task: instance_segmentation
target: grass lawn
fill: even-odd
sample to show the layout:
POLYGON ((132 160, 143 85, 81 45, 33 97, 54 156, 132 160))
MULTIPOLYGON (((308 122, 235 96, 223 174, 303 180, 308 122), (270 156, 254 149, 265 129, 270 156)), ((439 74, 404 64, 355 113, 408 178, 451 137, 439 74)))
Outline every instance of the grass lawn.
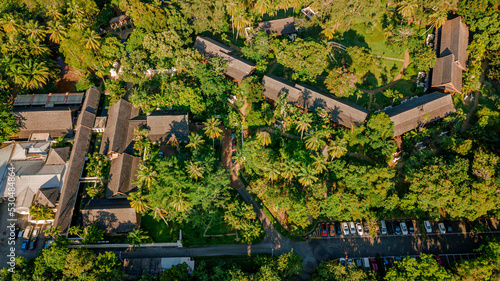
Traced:
POLYGON ((235 230, 224 222, 222 211, 218 211, 213 217, 207 230, 205 234, 208 235, 220 235, 231 234, 235 233, 235 230))
POLYGON ((416 91, 416 82, 409 80, 398 80, 391 88, 391 89, 396 90, 401 93, 402 93, 404 97, 411 97, 415 95, 416 91))
POLYGON ((154 242, 175 242, 178 238, 179 232, 177 228, 173 225, 168 226, 160 219, 159 221, 155 220, 152 216, 148 215, 143 215, 141 218, 141 229, 148 232, 148 235, 152 238, 154 242))

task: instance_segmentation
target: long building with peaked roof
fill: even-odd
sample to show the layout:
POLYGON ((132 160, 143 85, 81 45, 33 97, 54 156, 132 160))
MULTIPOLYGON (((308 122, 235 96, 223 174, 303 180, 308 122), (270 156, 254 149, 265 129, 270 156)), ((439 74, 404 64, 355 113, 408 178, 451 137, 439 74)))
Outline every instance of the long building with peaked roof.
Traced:
POLYGON ((282 79, 272 75, 265 75, 262 80, 262 83, 264 87, 264 95, 265 97, 274 101, 277 101, 282 94, 288 94, 287 101, 293 103, 297 102, 300 96, 301 90, 297 88, 292 84, 282 79))

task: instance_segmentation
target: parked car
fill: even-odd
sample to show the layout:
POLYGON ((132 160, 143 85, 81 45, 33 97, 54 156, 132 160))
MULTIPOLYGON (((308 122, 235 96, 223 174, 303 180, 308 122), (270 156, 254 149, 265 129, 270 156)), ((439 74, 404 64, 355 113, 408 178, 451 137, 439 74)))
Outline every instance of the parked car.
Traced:
POLYGON ((363 234, 363 227, 361 223, 356 223, 356 227, 358 235, 362 236, 363 234))
POLYGON ((344 267, 346 267, 346 263, 347 265, 346 260, 345 258, 340 258, 339 261, 340 265, 344 267))
POLYGON ((382 220, 380 221, 381 227, 381 233, 382 235, 386 235, 387 233, 387 229, 386 224, 384 220, 382 220))
POLYGON ((412 221, 408 221, 408 229, 410 234, 414 234, 415 230, 414 225, 412 221))
POLYGON ((365 270, 369 270, 370 269, 370 265, 369 260, 368 258, 363 258, 363 266, 365 270))
POLYGON ((231 138, 234 139, 235 139, 236 135, 235 137, 235 130, 233 130, 235 129, 231 130, 231 138))
POLYGON ((401 231, 400 224, 399 226, 397 222, 395 222, 394 225, 394 231, 396 235, 400 235, 402 234, 401 231))
POLYGON ((344 234, 345 235, 349 235, 349 228, 347 223, 346 222, 342 222, 342 227, 344 234))
POLYGON ((333 223, 332 223, 330 224, 329 225, 329 236, 334 237, 335 235, 335 228, 333 223))
POLYGON ((387 228, 387 231, 389 235, 395 234, 394 233, 393 229, 392 224, 391 222, 387 222, 386 224, 387 228))
POLYGON ((362 264, 361 259, 355 259, 355 263, 358 268, 361 268, 362 266, 362 264))
POLYGON ((446 233, 446 229, 444 224, 445 223, 441 222, 439 223, 438 224, 438 228, 441 234, 445 234, 446 233))
POLYGON ((424 227, 426 231, 426 233, 432 233, 432 227, 429 221, 428 220, 424 220, 423 223, 424 223, 424 227))
POLYGON ((32 230, 33 230, 33 226, 29 225, 25 230, 23 236, 23 238, 28 239, 30 239, 32 230))
POLYGON ((442 259, 441 259, 439 255, 434 255, 434 259, 436 259, 436 260, 439 265, 443 265, 442 259))
POLYGON ((446 228, 446 229, 448 233, 452 233, 453 231, 453 229, 450 222, 446 222, 444 223, 446 228))
POLYGON ((325 223, 321 224, 321 234, 323 237, 327 237, 328 235, 327 227, 325 223))
POLYGON ((356 228, 354 222, 349 222, 350 233, 352 234, 356 234, 356 228))
POLYGON ((342 233, 342 229, 339 223, 337 223, 339 222, 335 223, 335 227, 336 229, 337 235, 341 235, 342 233))
POLYGON ((25 231, 26 230, 20 230, 17 236, 17 238, 19 238, 23 237, 23 235, 25 231))
POLYGON ((385 256, 383 259, 383 264, 385 269, 387 269, 390 265, 388 260, 385 256))
POLYGON ((164 157, 164 153, 160 151, 158 154, 158 156, 159 158, 163 158, 164 157))
POLYGON ((401 222, 400 225, 401 231, 403 235, 408 235, 408 230, 405 222, 401 222))
POLYGON ((36 236, 32 238, 29 245, 29 250, 33 250, 36 246, 36 244, 38 239, 36 236))
POLYGON ((38 227, 35 227, 34 231, 33 229, 32 237, 37 237, 40 233, 40 227, 36 226, 38 227))
POLYGON ((364 232, 365 234, 369 234, 369 228, 366 226, 364 226, 364 232))
POLYGON ((15 237, 17 237, 18 236, 20 231, 20 227, 17 225, 15 225, 15 231, 14 229, 15 233, 15 237))
POLYGON ((370 258, 370 261, 372 268, 374 271, 378 271, 378 266, 376 261, 373 257, 371 260, 370 258))
POLYGON ((25 239, 22 244, 21 249, 21 250, 25 251, 29 248, 28 247, 30 241, 27 239, 25 239))

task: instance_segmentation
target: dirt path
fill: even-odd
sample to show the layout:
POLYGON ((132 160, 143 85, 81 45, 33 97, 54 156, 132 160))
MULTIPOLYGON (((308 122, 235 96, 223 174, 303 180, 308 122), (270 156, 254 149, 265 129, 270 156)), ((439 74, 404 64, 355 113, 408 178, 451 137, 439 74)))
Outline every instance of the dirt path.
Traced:
POLYGON ((406 60, 402 59, 399 59, 390 57, 380 56, 375 55, 371 55, 372 57, 385 59, 399 61, 403 62, 406 60))

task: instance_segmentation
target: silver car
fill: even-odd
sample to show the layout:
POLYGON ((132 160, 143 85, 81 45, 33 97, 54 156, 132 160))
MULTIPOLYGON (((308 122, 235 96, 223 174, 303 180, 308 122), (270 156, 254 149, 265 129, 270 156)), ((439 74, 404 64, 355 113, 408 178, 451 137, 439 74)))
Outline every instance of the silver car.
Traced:
POLYGON ((349 225, 351 234, 356 234, 356 228, 354 222, 349 222, 349 225))
POLYGON ((342 222, 342 226, 343 234, 345 235, 349 235, 349 227, 347 223, 346 222, 342 222))
POLYGON ((356 227, 358 235, 362 236, 363 234, 363 227, 361 223, 356 223, 356 227))

